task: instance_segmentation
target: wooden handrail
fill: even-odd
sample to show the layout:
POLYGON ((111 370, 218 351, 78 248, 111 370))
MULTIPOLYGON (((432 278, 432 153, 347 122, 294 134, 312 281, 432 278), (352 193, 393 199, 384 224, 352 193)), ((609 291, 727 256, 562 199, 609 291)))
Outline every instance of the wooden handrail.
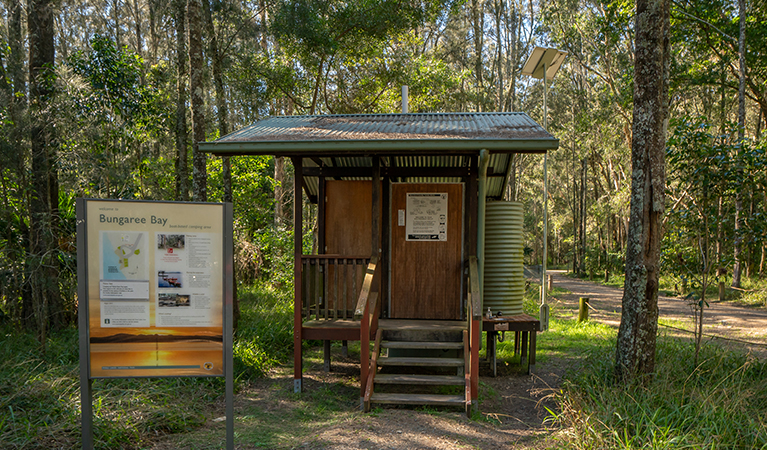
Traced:
POLYGON ((482 312, 482 301, 479 281, 478 266, 478 260, 476 256, 471 256, 469 259, 469 266, 470 270, 469 279, 471 317, 475 320, 481 320, 482 312))
POLYGON ((471 418, 472 408, 471 383, 471 369, 470 334, 468 330, 463 330, 464 350, 464 379, 465 411, 468 418, 471 418))
POLYGON ((362 287, 354 313, 354 318, 360 320, 360 405, 362 410, 366 409, 364 400, 369 374, 371 369, 370 362, 370 338, 371 332, 377 332, 377 323, 375 320, 377 316, 378 294, 378 274, 380 270, 377 256, 372 256, 368 265, 362 287))
POLYGON ((370 258, 370 262, 368 265, 362 287, 354 313, 354 318, 358 319, 362 318, 366 308, 368 306, 368 302, 371 291, 378 288, 374 283, 380 270, 377 263, 379 259, 374 256, 370 258))
POLYGON ((467 316, 468 321, 469 353, 469 362, 470 368, 465 375, 467 383, 467 409, 466 413, 470 416, 471 410, 475 408, 478 399, 479 383, 478 375, 479 369, 479 348, 481 336, 482 312, 482 302, 478 266, 478 258, 475 256, 469 256, 469 282, 468 287, 469 291, 468 308, 469 310, 467 316))
POLYGON ((362 409, 365 413, 370 411, 370 401, 372 394, 375 376, 377 371, 377 362, 380 351, 380 346, 382 338, 382 330, 378 329, 376 333, 374 348, 371 361, 370 362, 370 369, 368 375, 367 381, 365 384, 364 393, 362 403, 362 409))

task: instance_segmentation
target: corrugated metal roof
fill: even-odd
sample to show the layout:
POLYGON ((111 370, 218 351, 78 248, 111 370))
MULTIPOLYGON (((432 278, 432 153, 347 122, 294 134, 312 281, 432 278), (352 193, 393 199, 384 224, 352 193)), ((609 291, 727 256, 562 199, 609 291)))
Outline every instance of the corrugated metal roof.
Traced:
MULTIPOLYGON (((372 155, 381 155, 381 165, 388 168, 423 169, 406 171, 407 175, 396 176, 396 181, 413 182, 460 182, 461 178, 449 174, 451 169, 467 169, 470 162, 470 155, 476 155, 483 149, 489 152, 487 191, 489 197, 498 198, 502 196, 512 153, 542 153, 558 147, 558 140, 523 112, 505 113, 447 113, 334 115, 312 116, 279 116, 267 118, 212 142, 200 144, 200 149, 217 155, 269 154, 279 156, 303 157, 304 168, 341 169, 369 168, 373 166, 372 155)), ((371 178, 358 170, 341 171, 336 170, 332 176, 337 179, 352 180, 371 178)), ((320 178, 316 175, 303 175, 306 189, 309 196, 317 196, 320 178)))
POLYGON ((201 150, 217 154, 269 154, 294 156, 319 153, 323 156, 330 154, 393 154, 407 152, 417 153, 447 151, 452 153, 471 152, 486 149, 492 152, 530 152, 541 153, 558 147, 558 140, 524 113, 518 112, 502 113, 432 113, 410 114, 371 114, 304 116, 277 116, 267 118, 212 142, 200 144, 201 150))

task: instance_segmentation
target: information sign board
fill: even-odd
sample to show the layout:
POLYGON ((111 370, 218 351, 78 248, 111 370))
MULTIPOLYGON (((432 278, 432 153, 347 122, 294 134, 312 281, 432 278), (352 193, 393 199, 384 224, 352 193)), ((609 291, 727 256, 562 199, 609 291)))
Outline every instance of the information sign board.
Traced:
POLYGON ((223 342, 224 332, 224 205, 212 203, 194 204, 188 203, 87 200, 85 204, 87 259, 87 303, 89 362, 88 368, 91 378, 179 376, 222 376, 224 372, 223 342))

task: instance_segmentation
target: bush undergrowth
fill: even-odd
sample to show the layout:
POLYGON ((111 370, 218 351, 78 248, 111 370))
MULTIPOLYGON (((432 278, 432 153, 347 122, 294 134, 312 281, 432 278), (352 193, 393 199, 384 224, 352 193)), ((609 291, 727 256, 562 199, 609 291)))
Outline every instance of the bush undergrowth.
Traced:
MULTIPOLYGON (((72 328, 50 335, 43 350, 33 335, 4 326, 0 328, 0 418, 0 449, 22 449, 81 448, 78 330, 72 328)), ((207 423, 212 415, 222 415, 221 405, 225 384, 223 378, 155 378, 151 379, 93 379, 94 442, 97 449, 129 449, 142 448, 158 437, 167 434, 188 432, 207 423)), ((239 289, 241 317, 234 344, 235 378, 240 380, 263 376, 276 364, 288 359, 292 349, 292 301, 289 294, 262 285, 239 289)))
POLYGON ((588 356, 583 370, 571 375, 559 397, 560 412, 554 416, 556 422, 564 428, 560 438, 568 448, 588 449, 601 448, 637 449, 642 448, 715 448, 719 449, 750 448, 767 448, 767 364, 753 359, 746 355, 710 345, 703 347, 699 366, 693 367, 693 345, 683 340, 661 336, 657 344, 656 371, 653 379, 645 384, 637 383, 626 386, 616 383, 613 377, 613 358, 608 355, 593 353, 588 356))

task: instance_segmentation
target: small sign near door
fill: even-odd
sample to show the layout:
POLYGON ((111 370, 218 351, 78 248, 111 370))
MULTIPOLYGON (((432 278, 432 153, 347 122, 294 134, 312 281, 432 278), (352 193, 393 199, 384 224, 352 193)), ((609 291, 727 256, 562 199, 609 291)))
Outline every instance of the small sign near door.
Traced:
POLYGON ((412 192, 407 194, 406 207, 406 241, 447 241, 447 233, 448 193, 418 193, 412 192))

